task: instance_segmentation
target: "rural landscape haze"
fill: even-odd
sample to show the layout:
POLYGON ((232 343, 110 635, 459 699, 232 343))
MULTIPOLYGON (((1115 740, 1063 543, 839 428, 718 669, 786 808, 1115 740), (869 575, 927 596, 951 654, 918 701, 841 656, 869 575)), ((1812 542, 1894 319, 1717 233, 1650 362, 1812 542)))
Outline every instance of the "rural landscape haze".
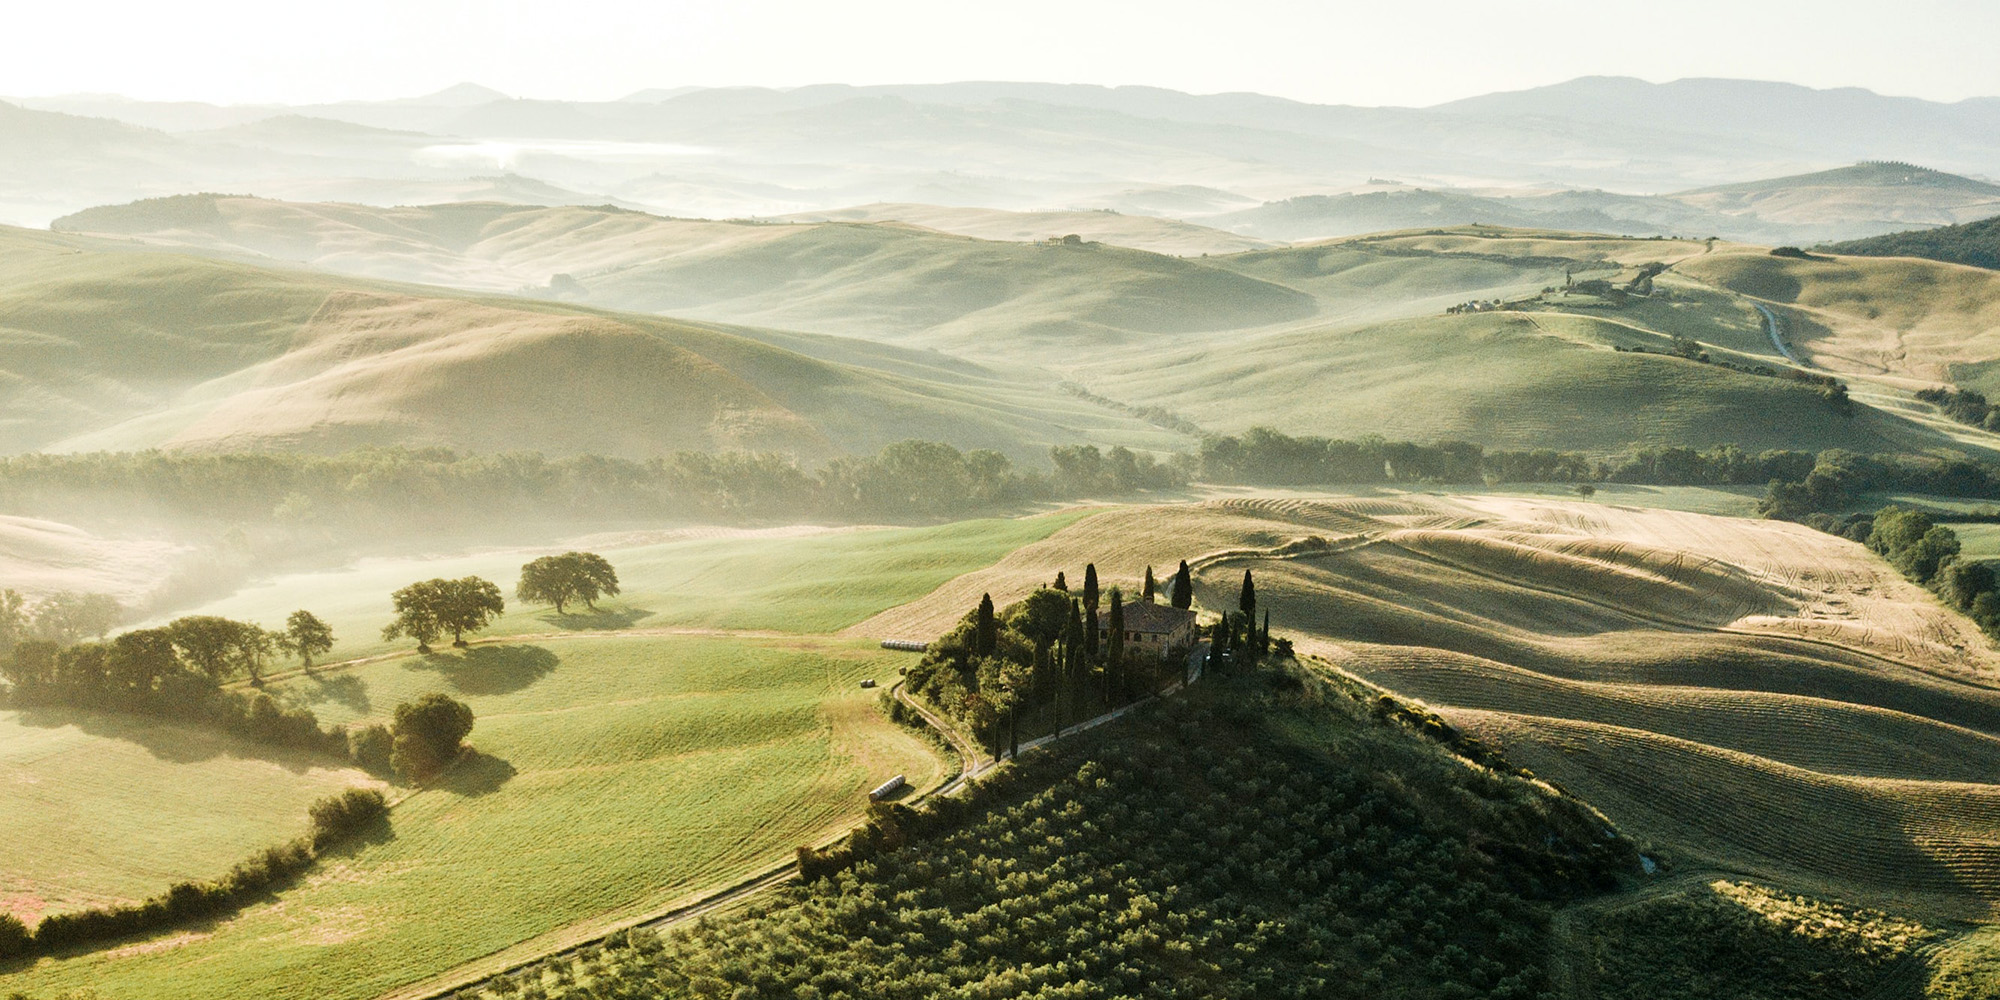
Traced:
POLYGON ((1989 1000, 2000 997, 2000 69, 2000 10, 1968 2, 1687 4, 1671 12, 1423 0, 1391 10, 1291 2, 977 5, 360 0, 341 10, 204 0, 174 13, 125 3, 27 12, 0 76, 0 996, 15 1000, 633 1000, 637 998, 1401 998, 1405 1000, 1989 1000))

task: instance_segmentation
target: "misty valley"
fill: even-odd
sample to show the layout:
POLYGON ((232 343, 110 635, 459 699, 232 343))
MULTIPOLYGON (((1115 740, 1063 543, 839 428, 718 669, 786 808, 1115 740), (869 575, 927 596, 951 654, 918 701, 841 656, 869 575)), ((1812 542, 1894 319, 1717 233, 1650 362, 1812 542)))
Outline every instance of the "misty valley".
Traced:
POLYGON ((1412 108, 1134 86, 984 82, 649 88, 612 101, 515 97, 474 84, 393 100, 231 102, 45 92, 0 100, 0 996, 25 1000, 1147 997, 1663 1000, 2000 997, 2000 100, 1941 102, 1769 81, 1592 76, 1412 108))

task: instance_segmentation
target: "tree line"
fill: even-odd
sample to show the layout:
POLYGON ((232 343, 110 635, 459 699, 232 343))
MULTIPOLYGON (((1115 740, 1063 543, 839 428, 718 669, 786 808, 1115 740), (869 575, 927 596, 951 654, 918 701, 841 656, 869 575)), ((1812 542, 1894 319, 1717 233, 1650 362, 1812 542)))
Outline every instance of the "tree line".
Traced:
POLYGON ((67 646, 88 637, 103 638, 124 619, 125 610, 115 598, 105 594, 62 591, 32 601, 13 589, 0 590, 0 656, 22 641, 41 640, 67 646))
POLYGON ((1759 485, 1813 482, 1816 490, 1836 487, 1846 495, 1873 490, 1907 490, 1950 496, 1984 497, 2000 493, 2000 468, 1966 459, 1898 453, 1859 453, 1837 448, 1821 451, 1769 450, 1754 454, 1729 444, 1703 449, 1684 447, 1644 448, 1614 459, 1574 452, 1488 450, 1469 442, 1444 442, 1422 445, 1373 437, 1351 440, 1290 436, 1264 427, 1240 435, 1206 439, 1199 457, 1201 478, 1216 482, 1246 482, 1273 485, 1347 485, 1381 483, 1622 483, 1644 485, 1759 485))
POLYGON ((2000 494, 2000 479, 1991 467, 1967 461, 1924 456, 1865 454, 1833 449, 1815 454, 1809 464, 1788 464, 1784 469, 1774 469, 1758 509, 1767 518, 1796 521, 1823 529, 1839 520, 1834 515, 1871 492, 1902 491, 1944 496, 1987 498, 2000 494))
MULTIPOLYGON (((424 781, 454 758, 473 721, 469 708, 439 694, 397 707, 394 726, 322 727, 310 709, 284 706, 259 688, 274 654, 295 656, 306 671, 335 644, 331 626, 303 608, 290 614, 282 631, 214 615, 184 616, 161 626, 126 631, 106 640, 63 642, 45 638, 11 639, 12 632, 0 632, 0 691, 14 705, 61 705, 92 710, 130 712, 207 725, 256 742, 345 757, 370 771, 424 781), (225 690, 224 683, 247 679, 252 691, 225 690)), ((385 641, 408 636, 424 654, 447 633, 458 647, 505 610, 499 586, 475 575, 455 580, 435 579, 410 584, 391 595, 395 616, 382 632, 385 641)), ((574 600, 594 609, 596 600, 621 593, 615 568, 599 554, 575 551, 534 559, 523 566, 515 594, 524 601, 555 605, 559 613, 574 600)), ((0 592, 0 610, 27 606, 15 591, 0 592)))
POLYGON ((308 808, 309 832, 293 840, 259 851, 215 879, 182 881, 143 902, 56 913, 44 916, 32 931, 13 915, 0 912, 0 960, 46 954, 162 929, 192 920, 223 916, 304 872, 328 846, 356 832, 386 812, 386 800, 378 789, 354 789, 316 801, 308 808))
POLYGON ((644 461, 585 455, 555 458, 531 452, 465 456, 446 449, 366 449, 335 456, 276 453, 203 454, 172 452, 16 455, 0 458, 0 504, 10 511, 55 513, 95 507, 118 517, 157 514, 204 523, 251 524, 375 532, 388 519, 417 531, 454 527, 468 518, 738 518, 803 517, 886 519, 949 516, 1095 492, 1167 487, 1185 482, 1185 471, 1123 447, 1059 446, 1051 451, 1051 472, 1022 468, 999 452, 914 440, 889 445, 875 455, 838 457, 813 470, 778 454, 684 452, 644 461))
MULTIPOLYGON (((1803 451, 1746 452, 1737 446, 1645 448, 1616 457, 1550 450, 1492 450, 1464 441, 1410 442, 1372 436, 1351 440, 1291 435, 1259 426, 1239 435, 1207 435, 1196 451, 1160 457, 1122 447, 1056 446, 1049 451, 1049 471, 1022 468, 1000 453, 914 440, 890 445, 875 455, 837 458, 814 470, 776 454, 686 452, 645 462, 585 455, 554 459, 538 454, 461 455, 445 449, 370 449, 332 457, 276 453, 200 454, 158 452, 0 457, 0 505, 17 512, 58 514, 99 509, 119 518, 156 513, 208 524, 377 533, 385 522, 415 531, 454 530, 469 519, 530 518, 577 520, 645 518, 897 520, 963 516, 1044 501, 1180 487, 1192 482, 1298 485, 1620 482, 1653 485, 1759 484, 1803 479, 1819 456, 1803 451)), ((1877 454, 1867 458, 1953 490, 1990 489, 2000 479, 1989 466, 1928 456, 1877 454)))

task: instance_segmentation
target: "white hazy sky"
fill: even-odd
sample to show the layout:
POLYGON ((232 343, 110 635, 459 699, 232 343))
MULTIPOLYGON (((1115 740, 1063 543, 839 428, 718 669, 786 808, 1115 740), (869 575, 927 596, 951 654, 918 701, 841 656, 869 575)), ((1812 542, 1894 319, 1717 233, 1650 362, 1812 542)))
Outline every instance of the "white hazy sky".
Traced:
POLYGON ((888 0, 261 0, 6 0, 8 30, 0 40, 0 93, 23 96, 102 91, 152 99, 298 103, 411 96, 469 79, 517 96, 608 100, 647 87, 1017 80, 1162 86, 1199 93, 1248 90, 1325 103, 1424 105, 1496 90, 1519 89, 1591 74, 1628 75, 1658 81, 1694 76, 1727 76, 1868 89, 1944 101, 2000 93, 2000 1, 1973 0, 1680 0, 1657 4, 1492 0, 1208 0, 1011 0, 994 3, 888 0))

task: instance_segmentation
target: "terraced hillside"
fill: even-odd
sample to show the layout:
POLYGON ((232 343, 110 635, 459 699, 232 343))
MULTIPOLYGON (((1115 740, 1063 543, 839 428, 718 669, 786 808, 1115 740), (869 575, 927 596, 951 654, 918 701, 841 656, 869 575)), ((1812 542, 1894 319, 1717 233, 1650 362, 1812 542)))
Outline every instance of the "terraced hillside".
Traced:
POLYGON ((1272 610, 1275 629, 1338 668, 1430 704, 1466 732, 1499 744, 1510 758, 1585 798, 1675 866, 1743 874, 1807 892, 1930 917, 1987 919, 2000 896, 2000 658, 1975 628, 1858 545, 1791 524, 1573 502, 1479 497, 1391 497, 1341 500, 1232 500, 1169 508, 1130 508, 1094 515, 922 599, 854 626, 857 635, 922 635, 951 623, 985 591, 1003 603, 1090 559, 1106 584, 1130 585, 1149 563, 1164 577, 1181 557, 1193 561, 1199 607, 1234 608, 1243 570, 1255 571, 1260 606, 1272 610))
POLYGON ((155 447, 328 450, 391 444, 647 456, 688 449, 778 450, 814 458, 922 435, 1029 457, 1056 443, 1086 439, 1140 444, 1166 436, 1141 422, 1055 392, 1045 379, 855 342, 788 340, 809 354, 753 339, 743 331, 515 299, 483 299, 430 289, 144 250, 94 239, 0 228, 0 450, 128 450, 155 447), (553 369, 568 374, 560 384, 545 377, 553 369))

